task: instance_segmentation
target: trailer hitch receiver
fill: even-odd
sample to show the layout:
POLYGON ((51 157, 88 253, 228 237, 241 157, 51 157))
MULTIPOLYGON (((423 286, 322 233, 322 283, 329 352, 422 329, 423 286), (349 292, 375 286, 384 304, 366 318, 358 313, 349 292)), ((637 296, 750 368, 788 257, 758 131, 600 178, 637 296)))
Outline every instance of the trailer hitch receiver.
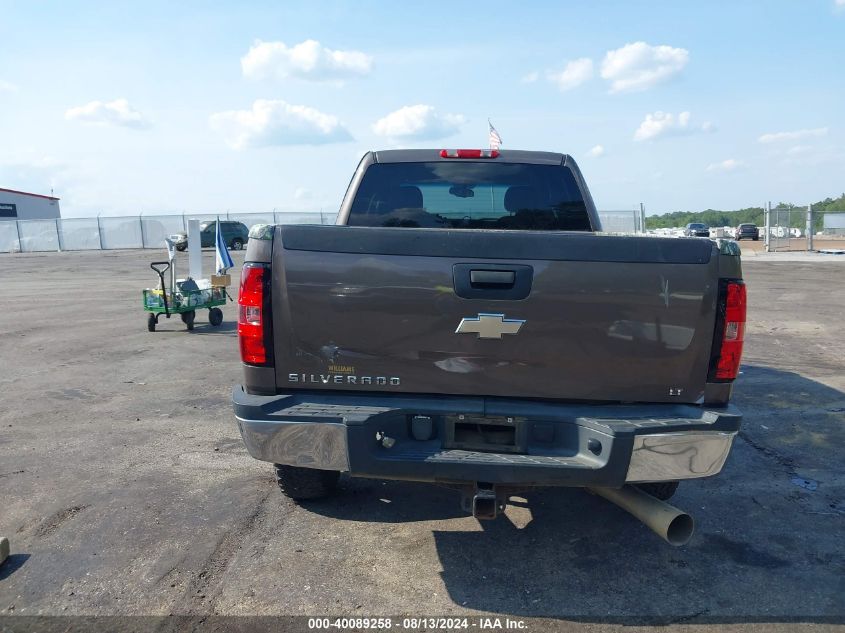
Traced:
POLYGON ((491 520, 496 518, 498 514, 504 511, 508 497, 513 491, 507 490, 503 487, 499 487, 492 484, 479 483, 462 487, 462 506, 464 510, 471 513, 474 518, 481 520, 491 520))

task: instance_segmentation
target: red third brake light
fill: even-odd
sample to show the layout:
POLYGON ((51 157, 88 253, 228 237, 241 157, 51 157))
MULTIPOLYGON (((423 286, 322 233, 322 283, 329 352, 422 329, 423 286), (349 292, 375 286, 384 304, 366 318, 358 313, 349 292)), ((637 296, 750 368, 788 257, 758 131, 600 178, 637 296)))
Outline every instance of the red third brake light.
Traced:
POLYGON ((246 263, 242 272, 238 299, 239 309, 238 329, 241 357, 244 363, 258 365, 267 364, 267 352, 265 347, 264 320, 268 316, 264 314, 264 281, 265 269, 262 265, 246 263))
POLYGON ((735 379, 738 373, 743 348, 746 317, 746 285, 741 281, 728 281, 725 287, 725 301, 724 324, 720 351, 715 368, 715 377, 717 381, 731 381, 735 379))
POLYGON ((490 158, 497 158, 499 155, 499 151, 494 149, 489 150, 475 149, 441 149, 440 154, 441 158, 458 158, 467 159, 490 158))

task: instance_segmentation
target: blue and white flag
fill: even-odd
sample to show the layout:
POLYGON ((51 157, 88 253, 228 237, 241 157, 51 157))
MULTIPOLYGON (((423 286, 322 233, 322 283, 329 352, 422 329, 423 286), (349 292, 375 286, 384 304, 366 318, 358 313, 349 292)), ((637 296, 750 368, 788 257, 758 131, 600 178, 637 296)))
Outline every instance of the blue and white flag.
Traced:
POLYGON ((225 274, 228 269, 233 267, 234 264, 223 238, 220 228, 220 222, 216 221, 216 237, 215 241, 216 247, 216 266, 217 274, 225 274))
POLYGON ((165 243, 168 253, 168 258, 172 265, 175 258, 175 245, 174 241, 169 238, 165 238, 165 243))

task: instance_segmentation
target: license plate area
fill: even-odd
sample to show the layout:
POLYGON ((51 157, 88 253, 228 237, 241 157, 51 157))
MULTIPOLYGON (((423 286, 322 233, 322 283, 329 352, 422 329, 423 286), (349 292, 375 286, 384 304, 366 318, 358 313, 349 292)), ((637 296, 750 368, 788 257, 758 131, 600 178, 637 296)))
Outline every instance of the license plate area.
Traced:
POLYGON ((446 416, 445 429, 444 448, 497 453, 526 453, 526 429, 525 418, 490 416, 464 415, 446 416))

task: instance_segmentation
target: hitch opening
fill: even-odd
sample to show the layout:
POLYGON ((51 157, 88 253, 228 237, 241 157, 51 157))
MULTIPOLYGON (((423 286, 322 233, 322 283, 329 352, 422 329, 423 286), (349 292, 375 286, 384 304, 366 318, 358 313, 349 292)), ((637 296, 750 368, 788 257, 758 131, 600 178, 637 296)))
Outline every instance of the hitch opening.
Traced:
POLYGON ((498 503, 494 490, 478 489, 472 500, 472 514, 475 519, 495 519, 497 515, 498 503))
POLYGON ((516 493, 511 487, 499 486, 488 483, 478 483, 476 484, 464 484, 458 487, 462 494, 461 504, 463 509, 471 514, 475 518, 481 520, 492 520, 504 511, 509 495, 516 493))

